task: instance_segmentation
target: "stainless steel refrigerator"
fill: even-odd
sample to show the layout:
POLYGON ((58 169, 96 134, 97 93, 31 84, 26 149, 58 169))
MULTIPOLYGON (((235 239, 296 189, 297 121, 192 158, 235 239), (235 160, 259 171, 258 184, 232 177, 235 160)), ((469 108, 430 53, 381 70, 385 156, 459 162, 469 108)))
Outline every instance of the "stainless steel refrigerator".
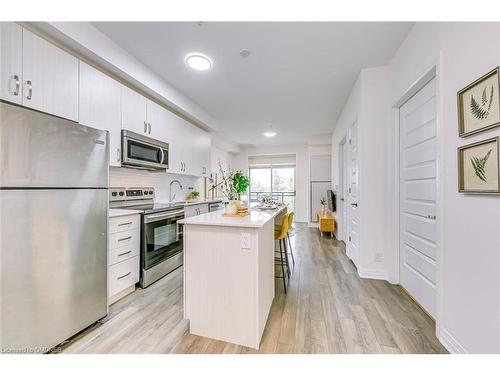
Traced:
POLYGON ((1 352, 45 352, 107 315, 107 268, 108 146, 108 133, 28 109, 0 102, 0 184, 1 316, 1 352))

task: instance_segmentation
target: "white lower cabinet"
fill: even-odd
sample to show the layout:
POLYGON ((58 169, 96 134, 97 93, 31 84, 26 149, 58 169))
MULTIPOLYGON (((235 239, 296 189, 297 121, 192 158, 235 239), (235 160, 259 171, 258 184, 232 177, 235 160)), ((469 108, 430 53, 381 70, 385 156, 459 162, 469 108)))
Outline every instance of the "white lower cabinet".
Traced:
POLYGON ((139 281, 140 263, 140 214, 111 217, 109 223, 108 250, 108 304, 112 304, 135 289, 135 284, 139 281))
POLYGON ((113 303, 117 300, 116 296, 121 292, 135 285, 139 280, 139 257, 136 256, 108 267, 108 302, 113 303))
POLYGON ((184 214, 186 218, 189 217, 207 213, 209 212, 209 204, 207 203, 199 203, 201 204, 186 205, 184 209, 184 214))

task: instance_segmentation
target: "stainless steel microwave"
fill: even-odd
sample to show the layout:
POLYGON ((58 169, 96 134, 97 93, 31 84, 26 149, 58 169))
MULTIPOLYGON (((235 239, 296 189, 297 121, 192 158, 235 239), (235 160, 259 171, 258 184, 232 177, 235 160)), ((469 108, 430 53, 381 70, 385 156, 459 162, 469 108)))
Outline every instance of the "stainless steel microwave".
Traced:
POLYGON ((164 170, 168 169, 169 151, 169 144, 126 130, 122 130, 122 165, 137 168, 145 169, 164 170))

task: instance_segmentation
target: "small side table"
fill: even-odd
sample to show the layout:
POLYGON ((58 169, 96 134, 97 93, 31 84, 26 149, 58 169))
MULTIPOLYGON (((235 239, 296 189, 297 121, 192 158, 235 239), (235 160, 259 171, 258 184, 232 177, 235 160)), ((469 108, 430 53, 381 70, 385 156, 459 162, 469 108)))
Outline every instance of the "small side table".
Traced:
POLYGON ((319 229, 322 237, 324 232, 329 232, 332 238, 334 237, 335 225, 335 219, 332 213, 328 211, 323 214, 322 212, 317 212, 317 217, 319 225, 319 229))

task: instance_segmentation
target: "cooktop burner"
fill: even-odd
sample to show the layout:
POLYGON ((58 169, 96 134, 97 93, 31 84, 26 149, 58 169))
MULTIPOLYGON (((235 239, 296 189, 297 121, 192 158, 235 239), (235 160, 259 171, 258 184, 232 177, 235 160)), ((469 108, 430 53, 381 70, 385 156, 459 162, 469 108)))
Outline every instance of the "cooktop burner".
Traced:
POLYGON ((113 188, 109 189, 110 195, 110 208, 119 209, 126 209, 142 211, 146 214, 170 210, 183 207, 180 203, 160 203, 154 202, 154 197, 155 195, 154 188, 148 187, 143 187, 141 188, 113 188))

